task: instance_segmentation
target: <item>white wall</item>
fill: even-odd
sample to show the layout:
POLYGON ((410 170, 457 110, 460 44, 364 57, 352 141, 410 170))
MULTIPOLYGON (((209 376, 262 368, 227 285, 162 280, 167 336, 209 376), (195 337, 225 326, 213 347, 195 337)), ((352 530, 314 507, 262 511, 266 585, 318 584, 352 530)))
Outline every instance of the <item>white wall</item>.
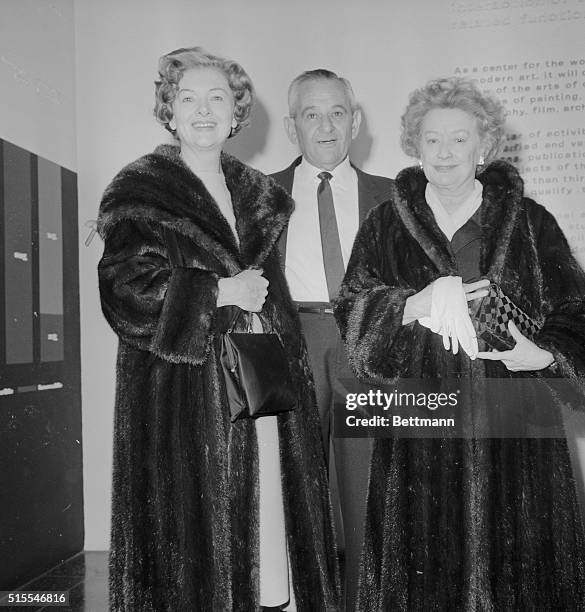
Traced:
POLYGON ((40 2, 33 0, 0 0, 0 103, 0 137, 57 164, 76 171, 75 105, 75 51, 73 5, 72 0, 53 0, 49 2, 40 2))
MULTIPOLYGON (((585 98, 585 71, 570 79, 558 73, 558 64, 547 77, 545 62, 585 58, 585 0, 544 0, 540 3, 419 0, 363 0, 357 4, 344 0, 298 0, 286 4, 269 0, 199 2, 172 0, 163 3, 150 0, 78 0, 75 5, 80 230, 85 238, 84 222, 95 218, 101 193, 114 174, 125 164, 148 151, 167 136, 152 118, 153 88, 158 56, 178 47, 199 44, 216 53, 237 59, 251 75, 259 96, 252 126, 234 140, 233 149, 246 162, 267 172, 285 167, 295 154, 282 129, 282 118, 286 111, 286 89, 291 79, 306 68, 327 67, 350 79, 364 111, 365 123, 353 151, 353 159, 366 170, 389 176, 411 162, 399 150, 399 121, 409 92, 434 76, 452 74, 457 67, 485 80, 481 85, 500 92, 515 113, 510 118, 511 127, 530 148, 521 153, 519 163, 527 179, 563 177, 557 167, 541 170, 527 156, 545 153, 544 144, 563 140, 563 151, 579 150, 568 137, 536 135, 538 129, 552 132, 583 125, 583 112, 563 110, 561 101, 546 101, 547 113, 535 112, 527 90, 516 95, 510 89, 522 81, 528 88, 557 83, 567 90, 585 98), (489 82, 489 77, 513 76, 512 82, 489 82), (524 62, 540 62, 539 68, 524 67, 524 62), (489 70, 513 64, 514 69, 489 70), (574 89, 565 85, 576 81, 574 89)), ((100 549, 108 546, 112 410, 114 401, 115 338, 100 314, 95 267, 102 250, 98 239, 80 253, 86 519, 86 549, 100 549)), ((543 186, 531 181, 529 187, 559 218, 583 262, 585 235, 580 215, 583 192, 545 194, 543 186)), ((555 90, 541 90, 541 95, 555 95, 555 90)), ((572 167, 562 174, 579 175, 572 167)))

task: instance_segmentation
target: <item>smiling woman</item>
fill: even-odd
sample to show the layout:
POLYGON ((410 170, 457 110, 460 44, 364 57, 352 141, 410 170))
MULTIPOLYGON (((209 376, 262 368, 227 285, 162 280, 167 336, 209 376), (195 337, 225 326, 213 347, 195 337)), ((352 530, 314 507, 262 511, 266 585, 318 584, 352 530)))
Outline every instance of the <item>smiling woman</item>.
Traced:
POLYGON ((404 152, 420 159, 420 167, 409 167, 399 173, 389 200, 372 210, 359 231, 334 311, 357 376, 395 385, 401 378, 467 380, 459 399, 458 421, 467 425, 470 439, 376 439, 372 454, 359 594, 358 610, 584 610, 585 570, 582 560, 585 543, 566 439, 532 439, 540 420, 530 399, 520 395, 504 407, 509 415, 524 419, 525 438, 495 439, 482 428, 498 419, 496 403, 489 400, 492 379, 526 379, 534 382, 534 392, 549 399, 550 419, 562 429, 561 406, 555 395, 546 396, 546 377, 565 377, 578 383, 585 372, 585 278, 552 214, 524 195, 524 183, 513 166, 495 159, 503 134, 504 109, 497 101, 482 94, 470 79, 448 78, 432 81, 412 93, 402 120, 404 152), (497 283, 505 295, 541 327, 531 340, 510 324, 512 350, 490 352, 485 340, 477 337, 467 304, 484 295, 490 281, 497 283))
POLYGON ((99 229, 106 245, 99 267, 102 310, 119 338, 117 377, 110 581, 112 611, 256 610, 261 606, 280 606, 295 600, 297 611, 337 610, 339 583, 325 466, 311 374, 295 308, 291 301, 275 244, 294 207, 291 198, 274 181, 221 151, 226 141, 247 122, 253 99, 252 82, 240 65, 195 48, 178 50, 161 57, 156 92, 155 117, 176 136, 178 146, 164 145, 122 169, 106 190, 100 207, 99 229), (255 330, 275 333, 281 341, 298 395, 298 409, 275 416, 231 421, 224 379, 220 376, 219 339, 243 309, 255 330))
POLYGON ((180 82, 180 88, 172 105, 173 115, 168 125, 181 143, 182 154, 197 157, 211 150, 220 150, 232 131, 238 124, 234 116, 234 96, 224 75, 213 68, 200 67, 186 70, 180 82))
POLYGON ((419 152, 421 164, 430 183, 435 187, 444 205, 456 201, 459 194, 465 195, 473 190, 477 165, 483 164, 482 145, 478 132, 475 118, 463 110, 455 108, 436 108, 429 111, 422 120, 419 152))

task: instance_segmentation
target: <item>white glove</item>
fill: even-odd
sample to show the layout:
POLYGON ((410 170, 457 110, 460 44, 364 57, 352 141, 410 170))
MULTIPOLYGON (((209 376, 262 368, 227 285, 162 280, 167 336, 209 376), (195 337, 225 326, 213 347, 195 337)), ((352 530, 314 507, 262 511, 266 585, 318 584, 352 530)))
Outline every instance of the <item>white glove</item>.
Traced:
POLYGON ((418 319, 419 323, 442 336, 444 348, 457 354, 460 345, 463 350, 472 360, 477 357, 478 349, 476 333, 468 313, 467 298, 463 286, 461 277, 456 276, 440 277, 432 283, 431 317, 423 317, 418 319))

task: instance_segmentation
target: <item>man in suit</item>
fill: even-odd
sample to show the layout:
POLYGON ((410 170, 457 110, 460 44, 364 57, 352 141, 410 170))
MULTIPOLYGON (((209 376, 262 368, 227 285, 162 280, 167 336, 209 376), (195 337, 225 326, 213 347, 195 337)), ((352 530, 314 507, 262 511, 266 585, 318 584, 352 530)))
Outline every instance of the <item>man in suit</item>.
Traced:
POLYGON ((367 439, 345 439, 332 437, 334 389, 344 392, 339 380, 353 377, 346 360, 344 348, 332 314, 331 300, 336 297, 359 225, 370 209, 386 199, 393 183, 390 179, 367 174, 351 164, 348 155, 351 143, 358 133, 362 117, 350 83, 329 70, 319 69, 302 73, 292 81, 288 93, 289 116, 284 118, 285 128, 291 142, 299 147, 301 154, 289 167, 271 176, 290 192, 295 201, 295 210, 280 240, 286 276, 299 313, 314 375, 324 444, 328 457, 333 504, 340 506, 343 525, 337 529, 343 537, 345 556, 345 589, 347 610, 353 610, 363 535, 363 524, 371 442, 367 439))

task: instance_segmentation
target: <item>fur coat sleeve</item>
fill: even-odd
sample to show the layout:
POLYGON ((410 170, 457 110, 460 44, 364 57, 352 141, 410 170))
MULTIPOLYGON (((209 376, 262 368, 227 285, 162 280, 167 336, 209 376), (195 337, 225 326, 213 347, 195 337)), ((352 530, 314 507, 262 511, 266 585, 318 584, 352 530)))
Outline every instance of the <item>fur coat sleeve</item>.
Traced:
POLYGON ((541 218, 537 224, 536 251, 539 258, 542 275, 543 293, 544 325, 535 340, 536 344, 552 353, 557 363, 560 374, 575 381, 585 375, 585 274, 573 256, 566 239, 553 216, 541 207, 541 218))
POLYGON ((344 341, 349 347, 348 358, 358 378, 374 380, 379 382, 390 381, 402 375, 406 365, 400 358, 410 344, 416 340, 418 326, 411 324, 403 326, 402 321, 406 299, 418 290, 403 282, 387 263, 386 241, 380 238, 380 228, 387 227, 391 217, 388 204, 383 204, 372 211, 362 225, 356 237, 352 253, 335 310, 335 315, 344 341))
POLYGON ((218 273, 195 267, 177 267, 172 265, 161 226, 145 220, 124 220, 110 227, 105 236, 105 251, 99 266, 100 289, 104 315, 118 336, 129 344, 141 349, 151 351, 161 358, 176 363, 202 364, 208 355, 216 311, 218 273))

